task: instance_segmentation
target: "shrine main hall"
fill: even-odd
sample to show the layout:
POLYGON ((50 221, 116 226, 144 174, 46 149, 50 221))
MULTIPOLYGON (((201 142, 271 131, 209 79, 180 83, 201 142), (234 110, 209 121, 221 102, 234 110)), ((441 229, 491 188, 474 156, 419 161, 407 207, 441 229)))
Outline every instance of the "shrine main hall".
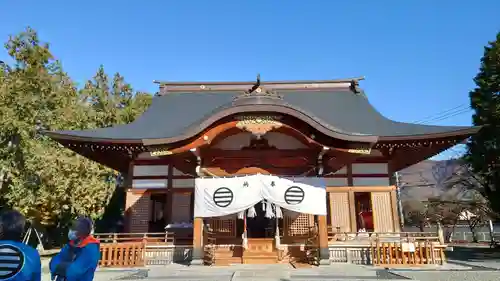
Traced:
POLYGON ((399 233, 401 229, 396 188, 392 179, 395 172, 433 156, 463 141, 478 131, 479 127, 437 126, 399 122, 386 118, 373 107, 359 84, 361 78, 335 80, 307 81, 200 82, 159 82, 159 92, 148 109, 132 123, 113 127, 74 131, 55 131, 44 133, 69 149, 126 175, 125 233, 150 233, 168 231, 175 236, 175 247, 189 249, 191 264, 200 263, 207 253, 207 244, 219 251, 217 263, 273 263, 294 252, 294 256, 307 255, 307 240, 315 236, 320 263, 331 261, 336 254, 333 248, 347 245, 349 234, 360 238, 364 232, 367 237, 374 233, 399 233))

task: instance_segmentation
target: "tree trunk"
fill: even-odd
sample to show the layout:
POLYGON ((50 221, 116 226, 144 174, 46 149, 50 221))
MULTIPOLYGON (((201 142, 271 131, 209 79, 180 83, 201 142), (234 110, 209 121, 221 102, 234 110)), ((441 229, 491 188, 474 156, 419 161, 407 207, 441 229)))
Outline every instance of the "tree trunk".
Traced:
POLYGON ((442 222, 437 222, 437 233, 440 244, 443 245, 445 242, 444 238, 443 227, 441 223, 442 222))
POLYGON ((472 234, 473 243, 478 243, 478 241, 477 234, 475 230, 476 230, 475 228, 476 224, 474 223, 469 222, 469 227, 472 234))
POLYGON ((449 234, 449 237, 447 239, 447 243, 452 243, 452 239, 455 229, 457 222, 455 221, 453 225, 449 234))

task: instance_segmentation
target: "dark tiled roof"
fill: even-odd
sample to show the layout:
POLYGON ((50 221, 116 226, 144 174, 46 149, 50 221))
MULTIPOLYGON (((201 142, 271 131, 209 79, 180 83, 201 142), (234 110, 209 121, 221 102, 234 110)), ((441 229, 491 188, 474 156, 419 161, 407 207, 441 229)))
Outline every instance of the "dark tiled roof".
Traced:
POLYGON ((389 120, 378 112, 369 102, 364 93, 355 93, 348 89, 333 89, 335 90, 287 91, 277 91, 282 98, 276 98, 260 95, 250 95, 245 98, 235 99, 241 92, 197 92, 187 93, 173 92, 154 98, 151 106, 142 116, 132 123, 108 128, 78 131, 67 131, 47 132, 51 137, 59 139, 64 138, 99 139, 99 140, 139 142, 146 139, 164 139, 168 142, 178 141, 196 135, 219 119, 232 114, 247 112, 275 112, 291 115, 303 120, 327 135, 346 139, 372 136, 387 140, 394 139, 410 139, 420 136, 449 134, 465 135, 473 133, 478 128, 451 126, 434 126, 405 123, 389 120))

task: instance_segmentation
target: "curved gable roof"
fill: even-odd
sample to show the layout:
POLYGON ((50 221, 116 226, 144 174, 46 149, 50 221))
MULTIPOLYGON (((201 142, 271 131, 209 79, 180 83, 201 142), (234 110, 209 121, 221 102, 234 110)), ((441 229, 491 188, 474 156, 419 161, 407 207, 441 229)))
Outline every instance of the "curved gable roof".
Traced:
POLYGON ((141 143, 170 143, 186 139, 194 136, 222 118, 239 113, 264 112, 275 112, 293 116, 306 122, 323 133, 332 137, 351 141, 372 142, 379 140, 399 140, 421 138, 433 138, 457 135, 469 135, 478 131, 479 127, 445 126, 436 126, 406 123, 390 120, 378 112, 369 102, 364 93, 356 93, 347 87, 338 89, 284 90, 275 91, 279 98, 273 95, 255 94, 241 95, 242 91, 218 91, 174 92, 153 98, 152 104, 145 113, 132 123, 113 127, 78 131, 67 131, 45 132, 50 136, 56 139, 76 139, 88 141, 99 141, 141 143))

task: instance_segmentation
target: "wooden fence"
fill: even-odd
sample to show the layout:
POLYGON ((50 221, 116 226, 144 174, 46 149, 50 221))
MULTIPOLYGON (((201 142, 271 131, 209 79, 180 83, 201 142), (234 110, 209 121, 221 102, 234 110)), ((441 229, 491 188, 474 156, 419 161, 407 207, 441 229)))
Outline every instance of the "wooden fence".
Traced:
POLYGON ((432 242, 425 241, 425 242, 420 241, 412 242, 382 242, 376 241, 370 245, 370 252, 372 259, 372 265, 381 265, 385 266, 390 265, 406 265, 411 266, 429 264, 443 264, 445 261, 444 248, 432 242))
POLYGON ((101 241, 100 250, 101 256, 99 265, 103 267, 136 267, 145 266, 149 257, 147 246, 158 245, 174 245, 174 237, 172 233, 166 233, 98 233, 94 236, 101 241))
MULTIPOLYGON (((435 233, 347 233, 329 233, 330 257, 336 259, 335 255, 339 254, 339 261, 348 262, 353 260, 347 256, 359 250, 366 259, 366 264, 381 265, 408 265, 443 264, 445 260, 444 252, 445 246, 439 243, 439 239, 435 233)), ((175 246, 175 236, 171 233, 100 233, 95 235, 101 242, 101 256, 100 265, 104 267, 138 267, 148 265, 162 265, 170 263, 175 259, 186 260, 190 258, 191 246, 175 246)), ((205 262, 211 265, 214 261, 214 249, 215 239, 212 232, 204 234, 205 256, 205 262)), ((313 236, 306 242, 307 254, 310 263, 317 263, 317 237, 313 236)))
POLYGON ((144 260, 145 244, 142 242, 128 242, 126 243, 105 243, 100 246, 101 257, 99 265, 102 267, 136 267, 145 265, 144 260))
POLYGON ((446 246, 441 244, 438 234, 433 232, 389 232, 385 233, 379 232, 361 232, 357 233, 351 232, 337 232, 330 228, 328 230, 329 244, 334 256, 333 259, 343 261, 350 260, 354 257, 346 257, 351 254, 357 253, 361 263, 377 265, 408 265, 441 264, 445 263, 445 258, 444 251, 446 246))
POLYGON ((379 239, 397 239, 408 242, 411 241, 429 241, 438 242, 439 240, 437 233, 431 232, 345 232, 335 231, 332 227, 328 227, 328 237, 329 243, 341 242, 350 241, 373 241, 379 239))
POLYGON ((155 243, 160 243, 164 244, 165 243, 173 245, 175 241, 173 233, 167 232, 160 232, 156 233, 98 233, 93 235, 102 243, 113 243, 136 242, 141 242, 150 244, 155 243))

